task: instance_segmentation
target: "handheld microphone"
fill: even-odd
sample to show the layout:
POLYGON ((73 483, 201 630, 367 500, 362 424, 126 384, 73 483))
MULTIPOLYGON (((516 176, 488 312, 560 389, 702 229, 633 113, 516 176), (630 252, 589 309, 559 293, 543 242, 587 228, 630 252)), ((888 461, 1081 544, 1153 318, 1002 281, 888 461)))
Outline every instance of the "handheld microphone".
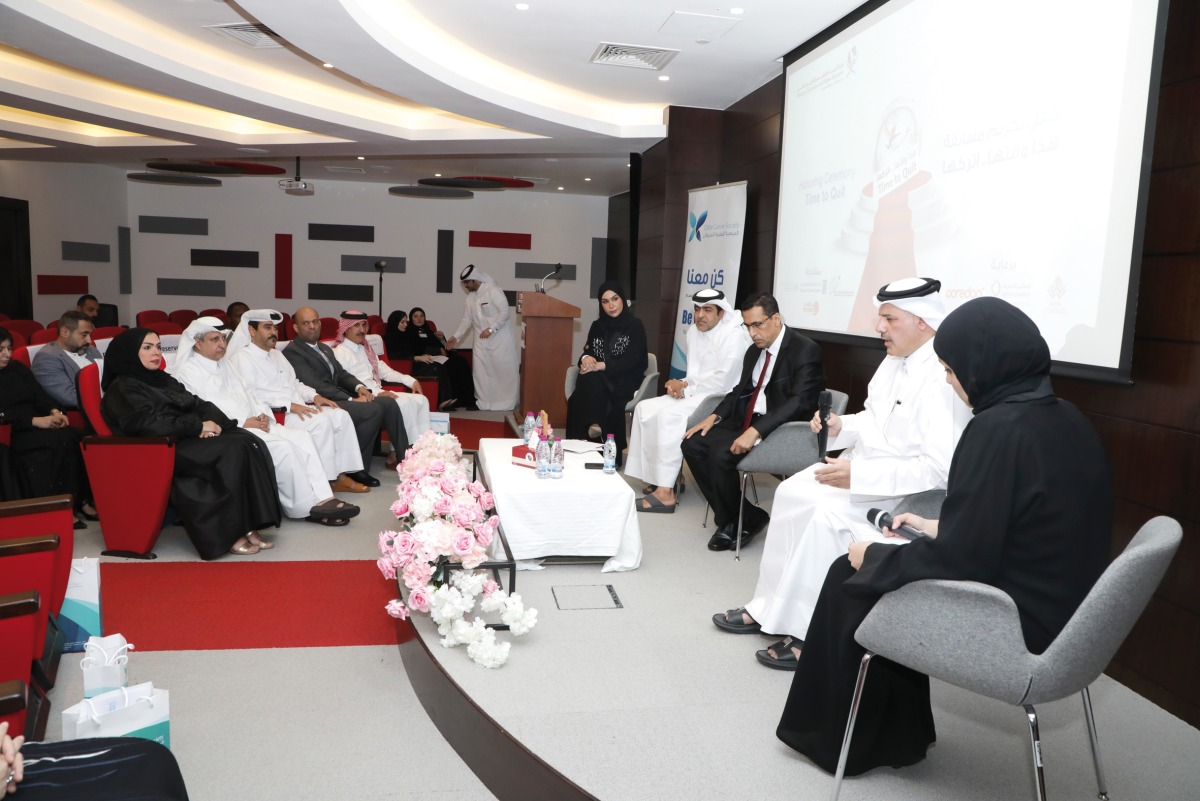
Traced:
POLYGON ((826 458, 828 438, 828 426, 832 403, 832 395, 830 391, 824 389, 819 396, 818 409, 821 426, 821 430, 817 433, 818 441, 818 448, 819 452, 818 459, 819 463, 824 463, 826 458))
POLYGON ((544 284, 547 279, 558 274, 562 271, 563 267, 562 263, 557 263, 553 271, 552 271, 542 278, 538 289, 538 293, 545 294, 544 284))
POLYGON ((867 513, 867 521, 881 529, 888 528, 909 540, 920 538, 928 538, 928 535, 906 524, 896 528, 892 515, 877 508, 870 508, 867 513))

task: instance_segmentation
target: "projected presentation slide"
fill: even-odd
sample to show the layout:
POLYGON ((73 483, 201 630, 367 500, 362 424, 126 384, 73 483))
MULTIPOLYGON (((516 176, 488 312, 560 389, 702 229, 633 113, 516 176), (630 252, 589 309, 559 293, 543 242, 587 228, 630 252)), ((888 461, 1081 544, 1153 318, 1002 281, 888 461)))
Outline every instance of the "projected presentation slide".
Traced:
POLYGON ((881 285, 916 274, 940 279, 950 308, 978 296, 998 296, 1015 303, 1037 321, 1057 360, 1116 370, 1121 354, 1134 245, 1158 4, 1146 0, 969 2, 962 0, 894 0, 787 66, 775 293, 791 326, 872 336, 877 314, 871 299, 881 285))

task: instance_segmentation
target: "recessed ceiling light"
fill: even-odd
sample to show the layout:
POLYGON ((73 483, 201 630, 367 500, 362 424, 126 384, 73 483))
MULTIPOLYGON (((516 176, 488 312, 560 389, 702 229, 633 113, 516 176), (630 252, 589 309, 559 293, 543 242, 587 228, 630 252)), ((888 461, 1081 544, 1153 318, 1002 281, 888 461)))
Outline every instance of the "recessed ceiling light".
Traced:
POLYGON ((666 75, 660 75, 658 78, 659 81, 661 81, 665 82, 670 80, 670 77, 666 75))
POLYGON ((584 178, 585 182, 590 182, 592 179, 590 177, 586 177, 584 178))
POLYGON ((563 191, 564 189, 564 187, 560 186, 558 187, 558 191, 563 191))
POLYGON ((333 69, 334 67, 335 66, 330 63, 327 62, 322 64, 323 67, 327 69, 333 69))
POLYGON ((365 160, 366 157, 362 156, 358 156, 357 159, 358 160, 365 160))
POLYGON ((743 8, 737 7, 739 8, 731 8, 729 13, 733 15, 741 15, 745 12, 743 8))
POLYGON ((695 40, 697 44, 702 46, 710 43, 710 39, 699 38, 695 40))
POLYGON ((442 177, 442 174, 440 173, 435 173, 435 177, 442 177))
POLYGON ((523 11, 527 11, 530 7, 528 3, 516 3, 515 6, 516 10, 523 11))

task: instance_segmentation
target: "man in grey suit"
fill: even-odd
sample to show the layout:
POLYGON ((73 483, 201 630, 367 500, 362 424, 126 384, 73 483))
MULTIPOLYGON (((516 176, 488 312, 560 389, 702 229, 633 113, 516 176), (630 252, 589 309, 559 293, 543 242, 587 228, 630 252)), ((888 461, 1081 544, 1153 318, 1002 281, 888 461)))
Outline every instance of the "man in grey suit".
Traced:
POLYGON ((292 316, 297 336, 283 351, 300 381, 334 402, 348 413, 353 421, 361 450, 364 469, 358 473, 346 475, 370 487, 380 486, 380 482, 370 474, 368 469, 385 415, 383 405, 376 403, 372 392, 342 366, 330 347, 320 341, 320 318, 315 309, 303 307, 292 316))
POLYGON ((31 364, 32 371, 41 386, 60 406, 74 408, 78 406, 76 383, 79 371, 88 364, 102 359, 100 352, 91 342, 91 334, 94 328, 91 318, 85 313, 78 311, 66 311, 59 320, 56 340, 43 346, 34 357, 31 364))

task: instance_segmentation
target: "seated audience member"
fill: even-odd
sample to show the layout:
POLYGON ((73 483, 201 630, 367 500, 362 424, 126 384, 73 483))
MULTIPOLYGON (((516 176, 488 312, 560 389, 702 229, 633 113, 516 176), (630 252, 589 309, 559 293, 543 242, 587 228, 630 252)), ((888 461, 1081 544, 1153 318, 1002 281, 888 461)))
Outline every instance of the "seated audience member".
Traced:
MULTIPOLYGON (((872 506, 890 512, 907 496, 932 489, 944 489, 954 447, 971 413, 946 383, 944 371, 935 354, 935 333, 945 315, 937 280, 908 277, 881 288, 874 302, 879 311, 876 328, 887 353, 868 385, 863 412, 829 417, 829 450, 846 449, 838 459, 830 458, 785 480, 774 493, 774 510, 760 562, 758 581, 751 601, 743 608, 712 616, 717 627, 736 633, 768 632, 785 638, 756 654, 759 661, 772 668, 793 670, 829 561, 844 553, 852 541, 881 541, 884 535, 865 518, 872 506)), ((811 428, 819 432, 821 420, 814 414, 811 428)))
POLYGON ((250 309, 245 302, 236 301, 229 304, 226 311, 227 321, 227 326, 230 331, 236 331, 243 315, 250 309))
POLYGON ((298 380, 290 362, 275 347, 278 335, 276 326, 284 317, 274 309, 248 310, 230 337, 226 358, 235 370, 252 399, 274 410, 286 410, 284 426, 310 433, 315 443, 333 491, 364 493, 370 489, 355 478, 362 473, 363 464, 354 426, 349 415, 332 402, 298 380))
POLYGON ((86 527, 80 517, 96 520, 95 510, 90 503, 90 495, 80 449, 81 432, 69 425, 67 417, 40 385, 29 368, 13 359, 13 337, 6 329, 0 327, 0 411, 12 426, 10 457, 18 489, 23 496, 32 498, 67 493, 73 494, 77 528, 86 527))
MULTIPOLYGON (((403 312, 394 312, 392 316, 401 315, 394 327, 389 317, 389 333, 394 329, 398 331, 389 347, 404 355, 399 357, 413 360, 413 375, 418 376, 428 376, 437 379, 443 398, 438 409, 447 410, 456 408, 477 409, 472 369, 467 360, 457 353, 446 349, 444 335, 435 329, 422 308, 414 307, 407 318, 403 318, 403 312), (437 357, 442 357, 446 360, 442 363, 437 357)), ((394 358, 389 350, 389 358, 394 358)))
MULTIPOLYGON (((983 582, 1006 592, 1016 604, 1026 645, 1031 653, 1042 654, 1063 628, 1108 564, 1113 507, 1112 474, 1104 450, 1090 422, 1072 405, 1055 397, 1050 381, 1050 353, 1034 322, 1017 308, 1000 299, 987 297, 970 300, 946 317, 933 344, 949 384, 974 413, 954 452, 939 522, 899 513, 894 525, 910 525, 931 535, 900 547, 878 542, 857 541, 828 567, 776 736, 830 773, 836 770, 863 648, 855 642, 853 634, 881 595, 917 580, 936 579, 983 582)), ((845 772, 854 776, 878 766, 902 767, 920 761, 936 738, 927 676, 876 657, 867 678, 845 772)))
POLYGON ((100 304, 98 300, 94 295, 88 294, 84 294, 78 298, 76 310, 86 316, 95 326, 100 309, 100 304))
MULTIPOLYGON (((310 433, 277 424, 270 407, 253 399, 247 392, 235 370, 223 359, 227 346, 222 321, 213 317, 200 317, 193 321, 183 333, 172 374, 190 391, 199 397, 214 404, 231 419, 241 422, 242 427, 266 443, 273 462, 279 497, 285 514, 291 518, 301 518, 331 526, 344 525, 359 512, 359 508, 333 497, 320 456, 310 433)), ((264 542, 259 547, 270 548, 272 544, 264 542)))
POLYGON ((635 407, 625 474, 649 482, 647 497, 639 502, 638 511, 668 513, 674 511, 676 500, 673 487, 683 464, 681 444, 689 416, 708 395, 728 393, 739 377, 738 368, 750 342, 740 319, 721 290, 703 289, 693 295, 694 322, 686 333, 687 369, 683 379, 670 379, 665 384, 666 395, 644 400, 635 407))
POLYGON ((711 415, 684 433, 683 455, 699 487, 711 506, 717 531, 709 538, 708 549, 718 551, 734 548, 740 504, 744 504, 743 545, 769 523, 768 513, 742 498, 736 465, 761 440, 766 440, 775 429, 787 422, 808 420, 816 409, 825 381, 821 351, 815 342, 785 325, 774 296, 763 292, 744 301, 741 306, 743 324, 749 332, 752 343, 743 356, 740 379, 711 415))
POLYGON ((618 282, 604 282, 598 289, 599 316, 590 326, 582 353, 577 363, 579 374, 575 388, 567 402, 566 436, 575 439, 588 439, 590 426, 599 425, 601 440, 609 434, 614 435, 617 451, 617 465, 621 464, 626 443, 625 430, 625 407, 642 382, 648 361, 646 336, 643 323, 633 315, 627 301, 627 294, 618 282))
POLYGON ((188 797, 179 767, 169 749, 160 743, 140 738, 89 738, 59 742, 25 743, 23 736, 9 737, 7 721, 0 724, 0 798, 9 794, 32 801, 187 801, 188 797))
POLYGON ((216 406, 189 392, 180 382, 159 368, 163 360, 158 335, 149 329, 133 328, 115 337, 106 352, 101 413, 116 435, 176 437, 171 502, 200 557, 209 561, 227 553, 254 554, 264 545, 257 529, 279 525, 281 512, 270 455, 261 441, 243 429, 216 406))
POLYGON ((408 446, 399 407, 388 399, 376 399, 369 389, 339 363, 331 348, 320 340, 320 317, 314 308, 302 307, 292 317, 297 336, 283 351, 283 355, 291 364, 299 380, 347 412, 353 421, 364 469, 351 477, 369 487, 378 487, 380 482, 368 472, 376 442, 386 419, 390 432, 394 429, 400 438, 392 441, 402 453, 408 446))
POLYGON ((409 326, 409 316, 402 310, 397 309, 390 314, 387 320, 383 337, 385 354, 388 359, 405 360, 411 360, 413 355, 407 344, 405 334, 409 326))
POLYGON ((91 334, 94 327, 90 318, 80 311, 68 311, 60 318, 56 340, 45 345, 37 352, 32 361, 32 370, 41 386, 61 407, 74 408, 78 407, 77 377, 81 368, 102 359, 100 352, 91 342, 91 334))
POLYGON ((375 398, 391 399, 400 413, 385 415, 385 428, 394 448, 387 461, 387 468, 394 469, 408 445, 430 429, 429 407, 419 382, 412 377, 395 370, 379 359, 371 344, 366 341, 368 314, 351 310, 342 313, 333 351, 341 365, 370 390, 375 398), (404 385, 410 389, 411 393, 398 393, 386 390, 382 386, 383 381, 404 385))
POLYGON ((446 351, 453 351, 468 334, 473 335, 472 375, 475 389, 475 401, 479 409, 508 411, 516 408, 519 398, 519 357, 518 350, 519 330, 514 332, 515 321, 505 294, 492 278, 471 264, 460 272, 460 287, 467 292, 464 314, 456 331, 446 343, 446 351))

